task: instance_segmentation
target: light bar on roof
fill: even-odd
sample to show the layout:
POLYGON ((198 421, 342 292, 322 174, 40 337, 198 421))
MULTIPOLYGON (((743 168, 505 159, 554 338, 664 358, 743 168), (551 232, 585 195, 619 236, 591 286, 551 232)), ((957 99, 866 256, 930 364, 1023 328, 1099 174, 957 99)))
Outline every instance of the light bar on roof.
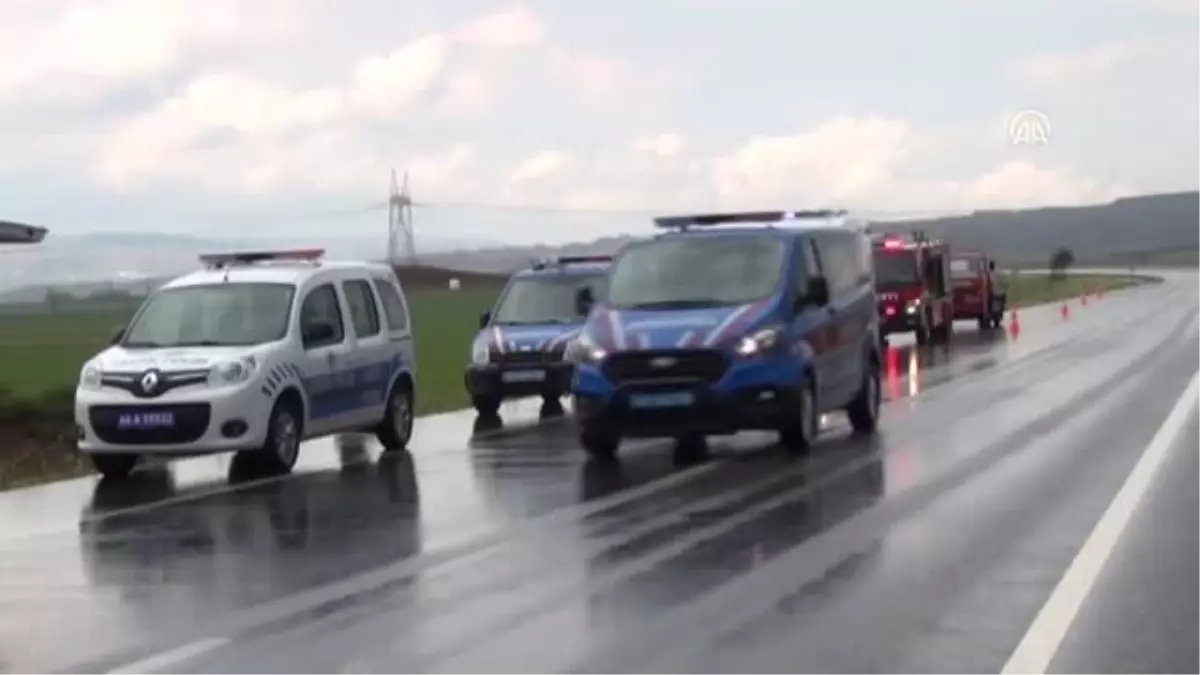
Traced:
POLYGON ((560 265, 587 263, 593 263, 612 262, 612 256, 608 255, 583 255, 579 256, 564 256, 556 258, 555 262, 560 265))
POLYGON ((227 267, 234 264, 251 264, 259 262, 278 261, 302 261, 315 262, 321 259, 325 253, 325 249, 295 249, 291 250, 260 251, 201 254, 198 259, 207 266, 216 268, 227 267))
POLYGON ((845 216, 847 211, 842 209, 741 212, 665 216, 654 218, 656 227, 667 229, 685 229, 689 227, 706 227, 730 224, 759 223, 767 223, 805 219, 831 218, 845 216))

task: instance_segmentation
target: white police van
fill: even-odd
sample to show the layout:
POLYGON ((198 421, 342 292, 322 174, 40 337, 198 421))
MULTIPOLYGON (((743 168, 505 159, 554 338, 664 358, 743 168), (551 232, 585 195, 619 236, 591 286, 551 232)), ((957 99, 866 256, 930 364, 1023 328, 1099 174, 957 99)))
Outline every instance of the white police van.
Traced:
POLYGON ((111 346, 84 364, 74 399, 79 448, 105 477, 122 477, 131 472, 140 455, 182 456, 238 450, 263 469, 286 472, 295 464, 301 440, 340 432, 373 430, 386 449, 405 449, 412 433, 416 369, 410 319, 404 292, 392 269, 379 263, 323 261, 323 250, 204 254, 205 269, 173 280, 150 295, 126 327, 115 333, 111 346))

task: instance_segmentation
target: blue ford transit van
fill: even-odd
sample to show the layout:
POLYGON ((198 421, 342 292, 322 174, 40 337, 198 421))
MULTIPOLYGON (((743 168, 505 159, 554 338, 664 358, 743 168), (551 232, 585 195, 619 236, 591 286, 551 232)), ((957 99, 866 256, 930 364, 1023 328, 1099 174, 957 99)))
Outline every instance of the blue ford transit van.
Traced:
POLYGON ((575 368, 571 389, 582 446, 594 457, 613 457, 623 437, 673 437, 682 443, 749 430, 778 430, 784 447, 800 454, 814 441, 822 413, 844 409, 854 429, 871 433, 876 427, 880 404, 880 355, 871 245, 865 223, 848 218, 845 211, 740 213, 657 218, 661 234, 626 247, 616 257, 609 271, 606 297, 599 301, 568 351, 575 368))
POLYGON ((552 408, 560 406, 560 398, 568 393, 574 365, 563 357, 567 345, 578 333, 591 307, 604 294, 604 280, 612 258, 608 256, 573 256, 540 261, 512 276, 492 309, 480 317, 480 330, 473 343, 470 363, 465 373, 465 384, 477 413, 483 417, 495 416, 504 399, 540 396, 552 408))

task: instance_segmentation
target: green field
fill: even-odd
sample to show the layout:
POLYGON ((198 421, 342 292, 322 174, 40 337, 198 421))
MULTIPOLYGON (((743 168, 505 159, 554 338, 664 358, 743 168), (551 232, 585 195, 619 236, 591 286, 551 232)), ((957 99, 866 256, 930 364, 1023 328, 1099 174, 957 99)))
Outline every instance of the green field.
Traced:
POLYGON ((1094 293, 1099 290, 1112 291, 1150 281, 1148 277, 1133 277, 1126 275, 1069 275, 1061 279, 1054 279, 1044 273, 1005 274, 1008 286, 1008 306, 1025 307, 1068 299, 1080 298, 1085 292, 1094 293))
MULTIPOLYGON (((113 331, 127 320, 134 308, 93 313, 0 315, 0 391, 7 391, 9 398, 28 401, 50 397, 68 403, 84 361, 105 347, 113 331)), ((462 374, 469 356, 470 343, 478 329, 478 316, 493 305, 497 289, 453 291, 446 290, 413 292, 409 297, 419 369, 418 412, 422 414, 466 406, 468 401, 462 382, 462 374)))

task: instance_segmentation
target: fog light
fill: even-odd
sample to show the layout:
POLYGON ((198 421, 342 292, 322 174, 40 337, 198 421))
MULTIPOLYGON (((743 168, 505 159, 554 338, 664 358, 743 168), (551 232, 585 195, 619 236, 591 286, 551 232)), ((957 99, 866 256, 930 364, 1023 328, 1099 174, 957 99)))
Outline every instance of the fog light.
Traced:
POLYGON ((758 401, 773 401, 776 397, 776 393, 772 390, 766 390, 759 393, 757 397, 758 401))
POLYGON ((248 430, 248 426, 246 422, 242 420, 232 420, 223 424, 221 428, 222 435, 227 438, 236 438, 245 434, 248 430))

